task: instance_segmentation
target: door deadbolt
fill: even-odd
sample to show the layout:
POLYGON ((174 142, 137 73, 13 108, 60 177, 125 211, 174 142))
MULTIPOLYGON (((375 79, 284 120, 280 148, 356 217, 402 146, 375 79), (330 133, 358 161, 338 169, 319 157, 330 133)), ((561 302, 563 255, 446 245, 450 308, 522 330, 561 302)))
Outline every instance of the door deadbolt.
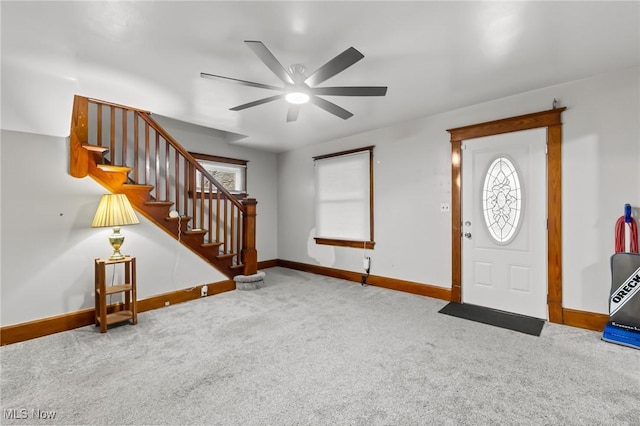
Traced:
POLYGON ((470 232, 466 232, 465 234, 464 232, 464 237, 468 239, 471 239, 472 234, 470 232))

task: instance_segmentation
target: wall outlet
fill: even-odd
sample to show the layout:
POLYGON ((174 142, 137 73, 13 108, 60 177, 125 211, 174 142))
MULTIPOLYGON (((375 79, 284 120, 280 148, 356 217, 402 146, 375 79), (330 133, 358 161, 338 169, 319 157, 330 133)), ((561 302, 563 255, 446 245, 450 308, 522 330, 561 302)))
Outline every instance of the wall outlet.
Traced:
POLYGON ((441 203, 440 206, 440 212, 444 213, 448 213, 450 210, 450 208, 449 203, 441 203))
POLYGON ((207 296, 208 289, 207 285, 205 285, 201 287, 201 297, 203 297, 207 296))

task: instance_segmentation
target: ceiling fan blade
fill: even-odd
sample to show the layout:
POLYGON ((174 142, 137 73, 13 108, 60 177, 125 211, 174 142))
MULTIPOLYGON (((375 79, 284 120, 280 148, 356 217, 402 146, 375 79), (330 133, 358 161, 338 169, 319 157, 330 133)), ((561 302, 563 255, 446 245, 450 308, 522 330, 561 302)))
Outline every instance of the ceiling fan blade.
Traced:
POLYGON ((279 94, 281 95, 277 95, 265 98, 251 102, 231 108, 230 109, 230 110, 235 111, 239 111, 248 108, 256 106, 269 102, 280 99, 284 97, 284 94, 279 94))
POLYGON ((283 66, 267 48, 261 41, 246 41, 245 42, 271 71, 282 81, 287 84, 295 84, 291 76, 283 66))
POLYGON ((307 78, 304 81, 310 86, 314 86, 330 78, 354 64, 363 58, 365 56, 354 48, 352 46, 322 66, 307 78))
POLYGON ((321 98, 312 95, 310 98, 310 102, 323 109, 326 111, 331 113, 345 120, 354 115, 346 110, 333 103, 321 98))
POLYGON ((229 80, 233 82, 244 86, 255 87, 274 90, 283 90, 283 88, 270 85, 242 80, 229 77, 220 76, 201 72, 200 74, 202 78, 216 79, 220 79, 229 80))
POLYGON ((386 96, 387 87, 379 86, 381 87, 369 86, 362 86, 360 87, 317 87, 310 89, 310 92, 316 95, 324 95, 347 96, 386 96))
POLYGON ((296 121, 299 113, 299 109, 300 109, 298 105, 291 105, 288 110, 286 121, 291 122, 296 121))

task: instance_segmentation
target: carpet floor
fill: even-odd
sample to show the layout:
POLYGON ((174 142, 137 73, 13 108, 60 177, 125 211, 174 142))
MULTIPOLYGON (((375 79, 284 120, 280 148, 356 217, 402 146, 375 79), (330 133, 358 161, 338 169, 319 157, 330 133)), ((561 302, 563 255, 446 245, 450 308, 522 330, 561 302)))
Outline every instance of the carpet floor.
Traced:
POLYGON ((135 425, 454 425, 640 425, 640 351, 600 341, 601 333, 547 323, 538 337, 437 313, 448 302, 277 267, 266 269, 265 287, 254 291, 234 291, 140 314, 138 326, 121 325, 101 335, 94 325, 0 348, 1 424, 135 425))

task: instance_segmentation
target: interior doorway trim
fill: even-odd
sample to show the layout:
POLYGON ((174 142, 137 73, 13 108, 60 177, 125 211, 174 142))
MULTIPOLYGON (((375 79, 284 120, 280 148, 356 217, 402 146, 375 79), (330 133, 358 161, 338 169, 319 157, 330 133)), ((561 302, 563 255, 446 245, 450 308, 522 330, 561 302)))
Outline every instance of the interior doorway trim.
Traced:
POLYGON ((452 254, 452 301, 461 303, 462 289, 462 261, 461 204, 462 184, 461 165, 462 161, 461 150, 463 141, 470 143, 469 139, 546 127, 547 151, 546 165, 547 171, 547 275, 548 295, 547 300, 549 321, 563 324, 562 295, 562 160, 561 154, 562 138, 561 114, 567 108, 563 107, 544 111, 487 122, 449 129, 451 146, 451 180, 452 254))

